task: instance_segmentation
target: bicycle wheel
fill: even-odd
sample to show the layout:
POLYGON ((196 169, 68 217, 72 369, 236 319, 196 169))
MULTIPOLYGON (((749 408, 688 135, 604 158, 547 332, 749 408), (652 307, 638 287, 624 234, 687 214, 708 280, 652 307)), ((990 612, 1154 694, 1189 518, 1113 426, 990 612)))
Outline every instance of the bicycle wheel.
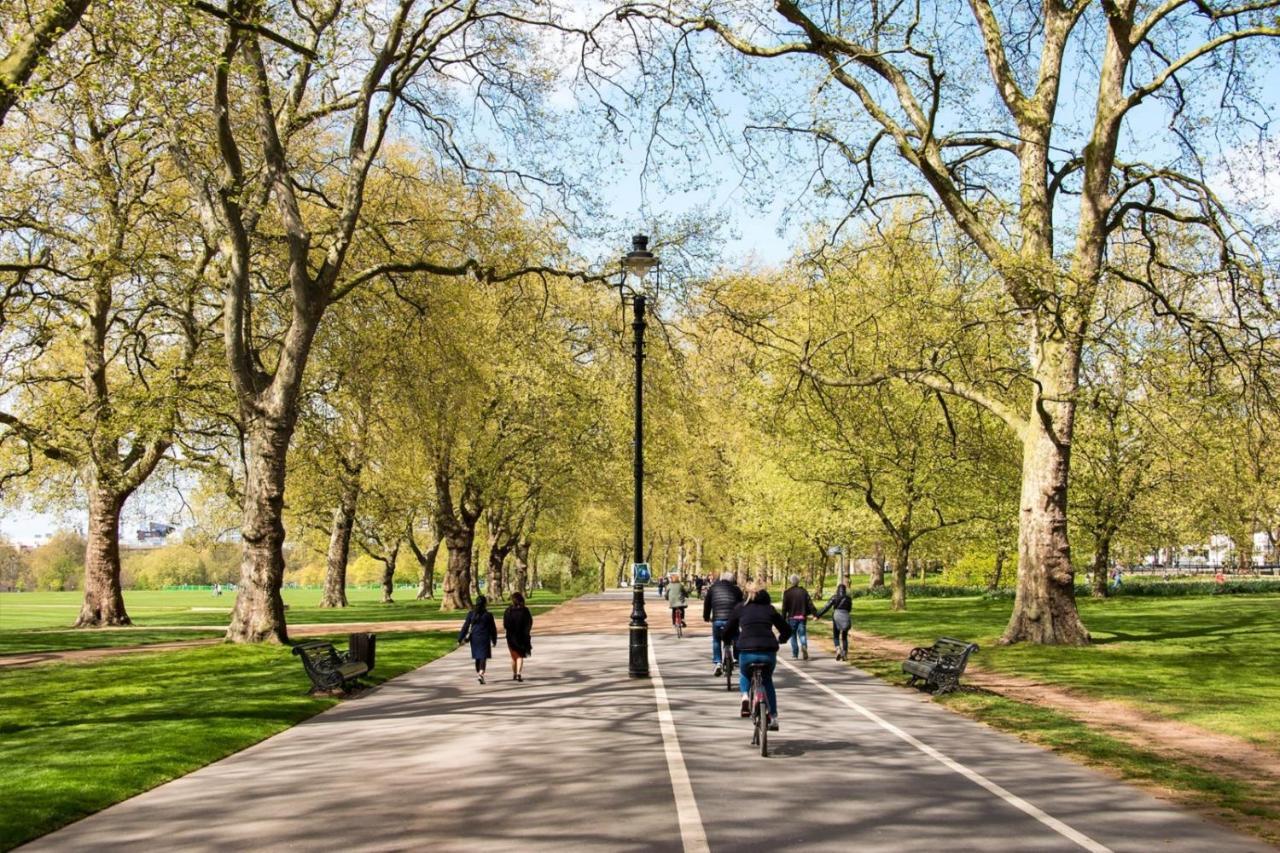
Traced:
POLYGON ((762 675, 757 671, 753 676, 753 683, 752 687, 756 705, 755 722, 761 757, 768 757, 768 701, 764 690, 762 675))
POLYGON ((724 670, 726 681, 726 691, 733 691, 733 673, 734 661, 732 655, 732 648, 729 644, 725 644, 723 655, 724 666, 724 670))
POLYGON ((676 636, 680 639, 682 637, 683 621, 677 614, 674 624, 676 636))

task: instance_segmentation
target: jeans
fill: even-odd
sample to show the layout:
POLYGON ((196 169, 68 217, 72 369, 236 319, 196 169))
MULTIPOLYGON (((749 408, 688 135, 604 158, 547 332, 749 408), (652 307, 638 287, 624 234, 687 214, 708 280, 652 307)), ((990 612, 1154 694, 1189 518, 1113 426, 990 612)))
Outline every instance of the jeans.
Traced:
POLYGON ((722 631, 727 624, 727 620, 714 620, 712 623, 712 660, 714 664, 719 664, 722 662, 721 655, 722 631))
POLYGON ((791 630, 790 644, 793 658, 798 657, 800 647, 807 647, 807 637, 806 620, 803 618, 793 618, 788 619, 789 626, 791 630))
POLYGON ((771 715, 777 715, 777 706, 776 691, 772 679, 772 675, 776 666, 776 653, 759 651, 740 651, 738 659, 740 670, 740 690, 743 695, 749 695, 751 681, 748 675, 748 668, 753 664, 765 664, 764 684, 771 715))

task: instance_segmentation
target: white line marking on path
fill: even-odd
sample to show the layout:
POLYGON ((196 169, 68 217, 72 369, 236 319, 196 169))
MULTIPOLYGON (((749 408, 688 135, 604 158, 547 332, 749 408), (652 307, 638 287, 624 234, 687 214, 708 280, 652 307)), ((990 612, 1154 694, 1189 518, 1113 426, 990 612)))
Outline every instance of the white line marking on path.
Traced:
POLYGON ((666 758, 672 784, 683 848, 688 853, 709 853, 709 846, 680 746, 672 713, 658 665, 653 645, 649 645, 649 662, 666 758))
POLYGON ((1110 849, 1021 798, 977 772, 963 765, 884 719, 872 711, 818 681, 813 677, 785 660, 779 660, 783 665, 818 688, 953 771, 967 778, 1048 827, 1092 853, 1113 853, 1110 849))

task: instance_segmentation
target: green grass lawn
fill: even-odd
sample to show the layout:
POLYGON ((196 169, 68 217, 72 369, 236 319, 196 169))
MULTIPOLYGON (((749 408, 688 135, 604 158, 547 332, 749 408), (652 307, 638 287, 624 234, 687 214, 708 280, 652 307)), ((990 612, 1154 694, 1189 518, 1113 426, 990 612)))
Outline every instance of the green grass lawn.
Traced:
MULTIPOLYGON (((199 591, 139 591, 125 591, 126 607, 136 628, 86 631, 67 630, 79 611, 82 594, 75 592, 0 593, 0 654, 78 649, 163 642, 218 636, 217 629, 228 624, 235 594, 231 590, 218 597, 199 591), (208 626, 210 631, 164 631, 167 626, 195 627, 208 626)), ((316 606, 322 592, 316 588, 284 589, 289 624, 461 619, 465 614, 460 611, 442 611, 437 600, 416 601, 414 589, 398 590, 394 604, 381 604, 379 589, 348 589, 348 608, 320 608, 316 606)), ((563 597, 545 589, 531 593, 529 604, 535 616, 562 601, 563 597)))
POLYGON ((52 630, 44 629, 21 631, 0 631, 0 655, 24 653, 69 651, 94 648, 106 648, 219 638, 225 635, 223 630, 215 628, 204 630, 140 629, 82 630, 52 630))
POLYGON ((1274 671, 1280 645, 1280 595, 1135 598, 1081 599, 1080 612, 1095 641, 1086 649, 1019 645, 1002 648, 995 643, 1007 623, 1012 602, 977 598, 908 600, 908 611, 894 614, 885 600, 859 599, 854 604, 854 628, 926 645, 939 636, 950 636, 978 642, 982 648, 974 660, 987 668, 1039 678, 1091 695, 1124 701, 1156 714, 1237 736, 1274 748, 1280 745, 1280 680, 1274 671))
MULTIPOLYGON (((289 646, 220 646, 128 656, 90 663, 49 665, 0 672, 0 849, 7 849, 242 749, 324 710, 336 701, 306 696, 309 682, 289 646)), ((389 633, 379 637, 374 681, 384 680, 441 656, 456 647, 451 633, 389 633)))

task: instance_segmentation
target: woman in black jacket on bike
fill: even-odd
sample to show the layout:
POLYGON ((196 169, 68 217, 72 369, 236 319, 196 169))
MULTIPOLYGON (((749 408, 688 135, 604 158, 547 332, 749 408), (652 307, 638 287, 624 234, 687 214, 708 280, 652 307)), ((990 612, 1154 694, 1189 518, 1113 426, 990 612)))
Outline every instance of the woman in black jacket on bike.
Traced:
POLYGON ((469 639, 471 654, 474 660, 478 680, 480 684, 485 684, 485 672, 487 661, 492 656, 492 648, 497 645, 498 634, 494 617, 487 609, 487 599, 483 594, 476 598, 473 609, 468 613, 458 637, 459 646, 469 639))
POLYGON ((512 659, 513 680, 523 682, 523 660, 531 654, 531 633, 533 620, 530 610, 525 605, 524 596, 519 592, 513 592, 511 605, 505 610, 503 619, 507 645, 512 659))
POLYGON ((848 636, 851 625, 851 617, 852 599, 847 593, 846 585, 841 584, 828 602, 818 614, 817 618, 822 618, 828 611, 832 611, 833 625, 833 639, 837 660, 847 660, 848 648, 848 636))
POLYGON ((735 647, 740 669, 740 688, 742 696, 741 714, 744 718, 750 715, 750 682, 749 669, 753 666, 764 666, 764 684, 769 706, 769 730, 778 731, 778 710, 776 693, 772 678, 780 642, 785 642, 790 637, 790 630, 784 618, 773 606, 768 591, 764 586, 752 583, 745 591, 745 601, 735 608, 724 629, 724 637, 728 640, 736 640, 735 647))

